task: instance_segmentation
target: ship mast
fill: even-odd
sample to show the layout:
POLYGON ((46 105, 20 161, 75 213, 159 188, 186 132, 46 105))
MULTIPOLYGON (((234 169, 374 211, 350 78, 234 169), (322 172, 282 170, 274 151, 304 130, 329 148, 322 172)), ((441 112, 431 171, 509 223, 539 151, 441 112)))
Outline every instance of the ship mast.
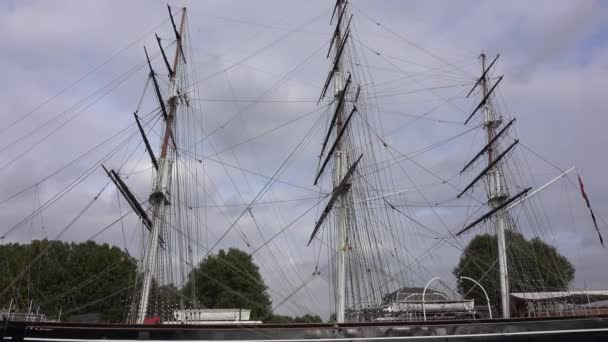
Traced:
MULTIPOLYGON (((337 280, 336 319, 337 323, 345 323, 346 271, 347 231, 347 196, 341 196, 337 201, 337 209, 335 219, 335 225, 337 230, 336 249, 338 253, 337 264, 337 280)), ((347 154, 341 141, 337 139, 336 143, 334 176, 333 179, 334 187, 337 187, 346 174, 348 165, 347 154)), ((337 104, 345 91, 341 60, 337 60, 334 81, 334 96, 337 104)), ((335 131, 337 136, 342 129, 344 117, 344 106, 337 106, 335 131)), ((341 19, 344 9, 344 0, 337 0, 337 17, 341 19)), ((340 26, 340 21, 337 21, 336 33, 334 38, 336 42, 342 42, 342 34, 340 26)), ((333 44, 335 54, 338 54, 338 43, 333 44)))
MULTIPOLYGON (((173 132, 175 116, 178 106, 177 73, 177 69, 180 58, 184 58, 183 54, 182 39, 185 24, 186 12, 186 7, 182 12, 179 33, 176 29, 176 46, 172 69, 169 75, 169 95, 164 134, 162 139, 160 155, 156 177, 153 190, 149 197, 149 201, 152 207, 152 224, 145 249, 143 265, 143 282, 139 302, 136 323, 143 324, 146 315, 154 271, 157 261, 161 231, 165 222, 169 195, 168 190, 171 184, 171 180, 173 161, 171 153, 169 153, 170 143, 173 139, 173 132)), ((158 101, 163 101, 161 97, 158 101)), ((171 16, 170 9, 168 14, 171 16)))
MULTIPOLYGON (((488 165, 489 169, 487 174, 488 196, 488 201, 492 209, 500 208, 508 197, 507 189, 503 185, 502 168, 500 163, 494 163, 494 150, 492 143, 496 135, 495 129, 502 123, 502 119, 497 119, 493 110, 489 96, 488 79, 486 69, 486 56, 484 52, 480 56, 481 60, 482 72, 481 84, 483 97, 486 100, 481 109, 484 116, 484 128, 487 134, 487 147, 488 165)), ((497 212, 496 219, 495 231, 497 238, 498 261, 502 315, 503 318, 510 318, 509 289, 509 278, 507 264, 506 244, 505 239, 506 213, 503 209, 497 212)))
POLYGON ((466 120, 465 125, 478 113, 483 113, 483 126, 486 133, 487 143, 462 170, 461 174, 471 167, 483 154, 487 154, 487 166, 456 196, 459 198, 472 188, 482 179, 486 181, 488 203, 491 210, 465 227, 455 235, 459 236, 480 223, 490 219, 494 221, 497 241, 499 276, 502 318, 510 318, 509 287, 509 280, 507 260, 507 251, 505 237, 505 233, 509 219, 508 212, 510 205, 525 197, 532 188, 529 187, 512 196, 509 195, 504 177, 503 162, 508 153, 512 151, 520 140, 516 140, 507 147, 498 151, 500 142, 515 120, 511 120, 498 131, 497 130, 503 124, 503 118, 495 112, 495 108, 492 104, 492 97, 493 93, 503 78, 501 75, 490 88, 488 76, 489 72, 499 57, 498 54, 490 64, 486 67, 486 57, 484 53, 480 55, 482 70, 482 74, 467 95, 468 98, 477 87, 481 86, 482 99, 466 120))
POLYGON ((353 227, 356 219, 352 212, 353 204, 351 185, 351 177, 362 157, 362 153, 356 160, 351 160, 345 142, 347 138, 347 128, 357 110, 356 106, 352 105, 350 112, 346 115, 347 96, 351 82, 351 73, 346 76, 341 59, 344 53, 349 36, 350 19, 343 27, 345 12, 346 0, 336 0, 334 10, 331 21, 336 20, 335 28, 330 45, 328 56, 333 55, 333 62, 319 100, 323 98, 333 80, 334 98, 334 112, 320 154, 320 161, 324 159, 317 173, 314 183, 316 185, 331 159, 335 162, 332 178, 333 188, 332 194, 313 230, 308 244, 310 244, 330 213, 334 209, 335 244, 333 248, 335 253, 335 272, 334 293, 336 320, 339 324, 345 322, 347 279, 346 274, 350 248, 349 241, 349 227, 353 227), (332 136, 336 137, 332 144, 328 144, 332 136))

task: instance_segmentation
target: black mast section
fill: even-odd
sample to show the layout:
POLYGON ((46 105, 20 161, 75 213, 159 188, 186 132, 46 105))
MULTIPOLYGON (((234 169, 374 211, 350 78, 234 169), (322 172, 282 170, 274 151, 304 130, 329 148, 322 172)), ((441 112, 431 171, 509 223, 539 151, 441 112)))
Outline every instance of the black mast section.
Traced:
POLYGON ((465 126, 467 124, 475 114, 486 102, 499 83, 500 83, 504 76, 500 76, 498 80, 484 97, 477 107, 475 109, 470 115, 465 122, 465 126))
POLYGON ((152 78, 154 86, 155 92, 157 96, 165 121, 168 119, 167 111, 158 83, 156 79, 156 74, 152 66, 146 49, 144 45, 144 50, 149 67, 150 71, 150 75, 152 78))
POLYGON ((108 171, 103 164, 102 167, 108 176, 115 185, 120 192, 136 214, 142 219, 142 221, 148 230, 151 230, 152 223, 150 219, 145 211, 128 187, 122 180, 117 173, 113 170, 108 171))
POLYGON ((361 154, 357 160, 353 164, 349 169, 339 184, 334 190, 332 195, 321 215, 314 228, 307 246, 310 244, 316 235, 320 227, 331 210, 335 202, 342 193, 347 190, 350 186, 349 180, 356 167, 362 158, 363 154, 361 154))
POLYGON ((351 81, 351 76, 349 73, 349 76, 344 87, 344 89, 340 95, 334 114, 330 123, 330 125, 323 143, 321 151, 320 156, 322 156, 329 140, 332 132, 337 120, 338 116, 342 108, 347 90, 351 81))
POLYGON ((318 181, 319 178, 323 172, 329 161, 341 138, 345 132, 348 125, 353 115, 357 110, 358 109, 354 106, 345 122, 332 146, 328 152, 328 154, 317 175, 315 179, 314 185, 316 185, 318 181))
POLYGON ((167 69, 170 75, 170 76, 174 76, 174 73, 169 63, 168 59, 162 46, 160 37, 156 34, 155 35, 156 39, 164 61, 167 69))
POLYGON ((519 140, 515 140, 515 142, 511 144, 508 148, 493 160, 467 187, 458 194, 457 198, 459 198, 465 193, 475 184, 490 170, 513 148, 514 148, 517 143, 518 145, 519 140))
MULTIPOLYGON (((320 96, 318 102, 324 97, 331 81, 336 71, 343 52, 350 33, 349 26, 351 21, 349 20, 346 28, 344 37, 340 43, 333 62, 333 65, 328 75, 322 91, 320 96)), ((352 20, 352 15, 351 18, 352 20)))
POLYGON ((469 167, 481 156, 487 151, 491 148, 494 143, 516 120, 516 118, 514 118, 497 134, 491 140, 472 160, 459 172, 462 173, 469 167))
POLYGON ((158 165, 157 160, 154 154, 150 144, 145 133, 138 116, 137 113, 133 113, 138 127, 143 139, 145 145, 152 162, 156 170, 158 171, 158 165))
POLYGON ((499 57, 500 55, 499 53, 495 58, 482 74, 482 75, 471 89, 467 95, 466 98, 468 98, 474 90, 482 81, 486 76, 488 72, 492 67, 499 57))
POLYGON ((171 8, 167 3, 167 6, 170 18, 172 25, 176 38, 176 40, 181 43, 177 44, 179 49, 180 49, 181 54, 180 54, 184 62, 185 65, 186 63, 185 55, 184 53, 181 42, 181 35, 178 30, 175 23, 173 16, 172 15, 171 8))
POLYGON ((487 219, 497 212, 524 195, 533 188, 529 187, 528 188, 515 195, 509 199, 499 206, 491 210, 464 228, 455 235, 459 236, 473 227, 483 221, 487 219))

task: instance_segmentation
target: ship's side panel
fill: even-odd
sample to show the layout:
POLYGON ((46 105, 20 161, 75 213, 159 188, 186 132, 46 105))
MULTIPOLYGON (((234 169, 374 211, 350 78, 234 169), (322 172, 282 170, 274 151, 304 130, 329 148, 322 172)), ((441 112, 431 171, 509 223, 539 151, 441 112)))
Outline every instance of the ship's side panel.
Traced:
POLYGON ((562 319, 485 321, 465 323, 459 322, 436 322, 351 325, 334 326, 322 324, 316 325, 292 325, 288 326, 272 325, 199 327, 201 326, 153 326, 102 324, 89 325, 85 324, 16 322, 3 321, 1 332, 2 341, 76 342, 105 340, 126 342, 133 341, 270 341, 305 341, 309 340, 332 341, 517 341, 608 341, 608 316, 578 319, 562 319))

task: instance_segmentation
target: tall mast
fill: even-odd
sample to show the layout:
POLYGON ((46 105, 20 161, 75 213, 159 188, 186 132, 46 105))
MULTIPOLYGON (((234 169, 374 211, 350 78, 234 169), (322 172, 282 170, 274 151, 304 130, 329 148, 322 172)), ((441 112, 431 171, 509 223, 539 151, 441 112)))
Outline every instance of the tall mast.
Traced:
MULTIPOLYGON (((480 56, 482 68, 482 77, 481 82, 483 98, 487 99, 481 108, 484 114, 484 125, 487 135, 487 144, 488 166, 491 166, 488 172, 487 182, 489 191, 488 198, 488 202, 493 209, 501 207, 508 198, 508 193, 503 181, 501 163, 494 163, 494 149, 492 143, 496 134, 495 130, 501 124, 502 120, 496 118, 489 97, 488 82, 486 64, 486 56, 483 52, 480 56)), ((496 222, 495 229, 497 242, 500 289, 502 313, 503 318, 510 318, 509 278, 507 264, 506 244, 505 240, 506 214, 505 210, 499 210, 495 218, 496 222)))
POLYGON ((349 263, 351 247, 349 241, 350 229, 355 229, 357 220, 353 206, 352 177, 363 156, 362 152, 355 159, 350 156, 353 146, 345 143, 349 136, 347 132, 353 115, 357 112, 356 99, 347 99, 351 83, 355 82, 351 74, 346 72, 341 59, 344 54, 350 33, 350 26, 352 15, 349 19, 345 20, 347 2, 343 0, 336 0, 331 22, 335 19, 335 27, 328 54, 333 56, 333 63, 323 87, 319 101, 324 98, 333 80, 334 98, 333 104, 334 110, 319 156, 321 164, 314 181, 315 186, 331 160, 334 167, 332 178, 333 191, 313 230, 308 244, 309 246, 328 216, 333 209, 334 231, 334 239, 335 245, 331 246, 335 256, 333 284, 335 305, 336 321, 341 324, 346 321, 345 314, 347 303, 347 279, 346 274, 349 263), (335 138, 330 145, 331 136, 335 138))
MULTIPOLYGON (((341 323, 345 322, 346 291, 346 263, 347 241, 347 196, 340 196, 337 201, 335 220, 335 226, 337 230, 336 241, 336 250, 338 254, 337 263, 336 316, 337 323, 341 323)), ((347 153, 343 149, 343 145, 341 141, 337 139, 335 154, 335 164, 333 182, 335 187, 337 187, 346 174, 348 166, 347 153)), ((341 60, 337 59, 334 80, 334 95, 336 104, 345 91, 344 82, 344 78, 341 60)), ((341 132, 344 118, 344 106, 338 106, 336 114, 336 123, 335 127, 336 137, 341 132)), ((334 48, 335 54, 338 54, 339 44, 342 40, 341 23, 339 19, 337 23, 334 48)), ((344 10, 344 0, 337 0, 337 5, 336 14, 337 18, 341 18, 344 10)))
POLYGON ((143 268, 143 282, 139 302, 136 323, 143 324, 148 306, 149 295, 152 283, 153 275, 157 262, 159 239, 166 215, 166 206, 169 205, 168 196, 168 191, 171 184, 171 178, 173 162, 171 153, 169 153, 169 143, 173 136, 173 129, 175 116, 179 101, 177 101, 177 70, 179 59, 185 57, 181 55, 183 50, 182 45, 182 40, 185 23, 186 11, 185 7, 182 12, 179 33, 176 34, 177 44, 174 58, 172 71, 169 75, 169 92, 168 107, 164 133, 161 145, 158 172, 157 172, 153 190, 149 198, 149 201, 152 207, 152 225, 145 250, 143 268))

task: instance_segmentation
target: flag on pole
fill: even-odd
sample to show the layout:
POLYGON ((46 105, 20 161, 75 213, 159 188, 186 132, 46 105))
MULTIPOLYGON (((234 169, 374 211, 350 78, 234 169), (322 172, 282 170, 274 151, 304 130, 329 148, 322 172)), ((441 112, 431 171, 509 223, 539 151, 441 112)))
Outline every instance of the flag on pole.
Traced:
POLYGON ((589 210, 596 230, 598 234, 601 245, 604 247, 603 239, 600 231, 598 227, 595 215, 591 206, 590 203, 589 199, 585 191, 584 185, 580 176, 581 175, 577 175, 579 183, 582 196, 584 199, 589 210))

